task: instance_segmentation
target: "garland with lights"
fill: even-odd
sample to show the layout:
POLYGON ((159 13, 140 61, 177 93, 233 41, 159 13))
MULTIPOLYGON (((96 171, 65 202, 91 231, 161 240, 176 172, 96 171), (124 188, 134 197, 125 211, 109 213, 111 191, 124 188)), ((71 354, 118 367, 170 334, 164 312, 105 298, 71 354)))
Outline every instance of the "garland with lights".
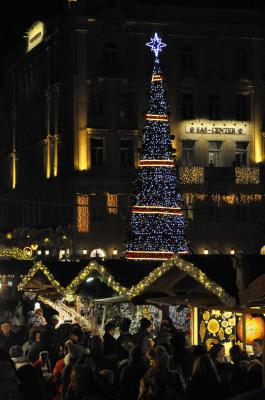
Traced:
POLYGON ((8 257, 13 259, 20 260, 28 261, 33 260, 32 256, 27 253, 29 252, 20 249, 18 248, 0 248, 0 257, 8 257))
POLYGON ((26 286, 33 277, 38 271, 40 271, 46 276, 49 281, 57 291, 58 293, 62 294, 64 293, 64 289, 60 284, 54 277, 53 275, 48 269, 45 265, 40 262, 36 262, 30 269, 28 272, 22 279, 18 286, 18 291, 20 291, 25 290, 26 286))
POLYGON ((155 54, 155 59, 151 83, 148 110, 145 116, 145 123, 142 135, 142 144, 136 184, 135 204, 132 209, 129 237, 126 246, 126 259, 164 260, 172 257, 177 253, 187 253, 188 249, 184 234, 184 219, 181 208, 181 200, 178 188, 176 169, 174 163, 174 150, 171 143, 168 105, 165 99, 165 90, 158 55, 162 48, 166 46, 156 33, 148 45, 155 54))
POLYGON ((176 267, 182 271, 185 272, 202 285, 203 287, 211 292, 219 298, 222 302, 224 304, 231 306, 236 303, 235 299, 227 294, 225 290, 219 285, 209 279, 205 273, 191 263, 182 259, 177 256, 164 262, 135 285, 130 288, 127 288, 119 284, 109 272, 101 265, 94 261, 90 262, 67 287, 64 294, 71 294, 75 292, 77 288, 93 271, 97 271, 102 278, 103 278, 107 285, 117 292, 119 296, 124 296, 129 300, 139 295, 154 282, 170 269, 176 267))

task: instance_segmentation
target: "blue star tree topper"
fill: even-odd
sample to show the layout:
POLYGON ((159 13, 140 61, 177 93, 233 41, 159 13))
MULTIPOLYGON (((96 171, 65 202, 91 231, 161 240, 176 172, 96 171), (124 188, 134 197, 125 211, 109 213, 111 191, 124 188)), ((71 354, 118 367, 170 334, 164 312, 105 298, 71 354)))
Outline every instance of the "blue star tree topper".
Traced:
POLYGON ((158 58, 159 52, 162 51, 162 48, 167 46, 166 45, 166 44, 162 42, 162 41, 161 37, 160 39, 157 33, 155 33, 153 38, 151 38, 151 42, 146 43, 146 46, 150 47, 151 49, 155 54, 156 58, 158 58))

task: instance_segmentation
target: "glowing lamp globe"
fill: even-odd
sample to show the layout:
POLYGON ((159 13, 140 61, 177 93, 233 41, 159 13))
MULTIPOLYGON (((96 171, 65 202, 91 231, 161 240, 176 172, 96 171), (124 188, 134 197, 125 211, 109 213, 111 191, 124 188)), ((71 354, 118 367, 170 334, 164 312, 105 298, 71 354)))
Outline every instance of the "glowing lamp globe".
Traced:
MULTIPOLYGON (((265 324, 263 318, 259 317, 254 317, 250 314, 246 314, 246 344, 250 345, 252 344, 254 339, 264 339, 265 331, 265 324)), ((237 332, 238 336, 241 341, 243 340, 243 320, 241 319, 238 324, 237 327, 237 332)))

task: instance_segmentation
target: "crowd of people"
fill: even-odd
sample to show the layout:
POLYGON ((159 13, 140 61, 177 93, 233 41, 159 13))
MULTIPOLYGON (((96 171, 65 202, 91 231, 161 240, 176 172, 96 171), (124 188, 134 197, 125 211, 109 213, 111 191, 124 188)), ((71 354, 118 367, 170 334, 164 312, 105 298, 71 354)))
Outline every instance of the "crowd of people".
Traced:
POLYGON ((188 347, 184 333, 176 330, 169 318, 162 320, 158 332, 152 332, 152 323, 147 319, 142 317, 138 331, 134 334, 130 333, 131 320, 126 318, 121 321, 117 336, 117 327, 113 321, 106 323, 103 337, 97 329, 84 333, 78 324, 68 321, 58 325, 59 317, 55 314, 46 322, 42 309, 38 309, 29 315, 26 328, 13 331, 10 321, 3 321, 0 325, 0 400, 7 400, 136 400, 196 400, 240 398, 258 399, 265 398, 262 388, 262 365, 263 343, 259 338, 253 341, 253 353, 251 357, 236 344, 231 347, 229 357, 225 355, 225 347, 221 344, 213 344, 209 351, 202 345, 188 347), (245 397, 253 391, 255 389, 255 397, 245 397))

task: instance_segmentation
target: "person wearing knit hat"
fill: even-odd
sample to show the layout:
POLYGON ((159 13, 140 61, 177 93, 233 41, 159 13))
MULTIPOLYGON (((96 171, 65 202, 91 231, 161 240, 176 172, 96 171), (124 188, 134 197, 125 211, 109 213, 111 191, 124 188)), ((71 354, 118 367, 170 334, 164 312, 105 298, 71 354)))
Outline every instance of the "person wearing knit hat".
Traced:
POLYGON ((21 367, 29 364, 25 356, 23 356, 23 350, 21 346, 15 345, 10 348, 9 353, 10 356, 15 365, 16 369, 17 370, 21 367))
POLYGON ((69 365, 73 360, 75 361, 80 359, 84 356, 85 352, 84 348, 81 346, 77 344, 74 344, 72 340, 68 340, 65 344, 65 345, 68 349, 68 353, 65 357, 64 360, 66 365, 69 365))

